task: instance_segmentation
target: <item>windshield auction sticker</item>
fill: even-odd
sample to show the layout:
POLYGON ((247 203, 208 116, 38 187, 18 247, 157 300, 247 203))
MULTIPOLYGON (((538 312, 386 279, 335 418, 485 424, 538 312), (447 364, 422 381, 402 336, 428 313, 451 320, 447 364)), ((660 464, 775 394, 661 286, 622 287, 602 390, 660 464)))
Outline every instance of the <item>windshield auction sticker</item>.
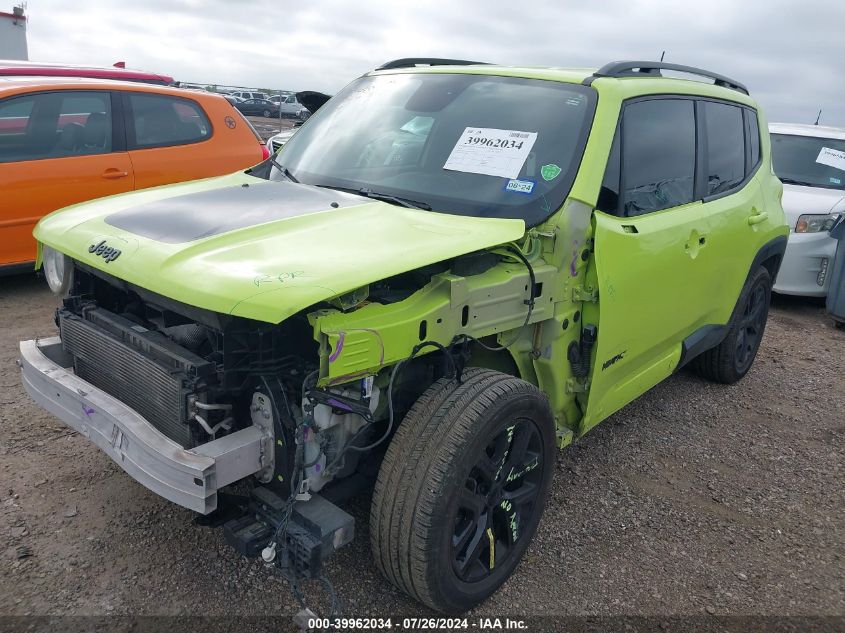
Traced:
POLYGON ((515 179, 517 178, 537 138, 537 132, 529 132, 488 128, 466 127, 449 156, 443 168, 449 170, 515 179))
POLYGON ((820 152, 816 160, 817 163, 823 164, 841 170, 845 171, 845 151, 841 151, 825 147, 823 147, 820 152))

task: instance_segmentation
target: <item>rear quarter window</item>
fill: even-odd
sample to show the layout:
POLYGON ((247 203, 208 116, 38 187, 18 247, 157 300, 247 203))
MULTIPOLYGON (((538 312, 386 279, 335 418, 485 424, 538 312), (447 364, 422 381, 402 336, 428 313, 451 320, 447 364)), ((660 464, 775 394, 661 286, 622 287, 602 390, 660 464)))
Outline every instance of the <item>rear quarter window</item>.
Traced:
POLYGON ((190 144, 203 141, 211 136, 213 130, 205 113, 197 103, 189 99, 161 95, 133 93, 128 95, 129 115, 130 147, 137 149, 190 144))
POLYGON ((754 170, 759 163, 761 158, 761 151, 759 127, 757 113, 749 109, 745 109, 746 123, 746 131, 747 145, 749 156, 749 173, 754 170))

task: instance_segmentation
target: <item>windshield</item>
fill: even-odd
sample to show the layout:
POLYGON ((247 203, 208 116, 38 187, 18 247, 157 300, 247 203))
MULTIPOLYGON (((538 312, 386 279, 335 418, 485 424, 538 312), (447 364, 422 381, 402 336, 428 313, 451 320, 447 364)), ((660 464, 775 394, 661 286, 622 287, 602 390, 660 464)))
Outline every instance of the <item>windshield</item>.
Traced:
MULTIPOLYGON (((470 216, 523 219, 529 227, 542 222, 563 203, 576 175, 595 107, 595 91, 589 87, 550 81, 467 74, 396 74, 358 78, 323 106, 283 148, 276 158, 298 182, 400 198, 437 211, 470 216)), ((270 180, 283 180, 286 176, 273 167, 270 180)))
POLYGON ((845 140, 780 134, 771 134, 773 167, 777 176, 787 184, 802 184, 808 186, 845 190, 845 140))

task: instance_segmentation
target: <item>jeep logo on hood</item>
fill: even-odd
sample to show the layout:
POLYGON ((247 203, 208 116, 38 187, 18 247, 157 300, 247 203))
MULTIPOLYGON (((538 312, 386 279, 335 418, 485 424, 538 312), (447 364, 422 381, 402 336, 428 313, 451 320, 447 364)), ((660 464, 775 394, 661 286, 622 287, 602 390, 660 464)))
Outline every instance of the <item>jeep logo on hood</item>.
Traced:
POLYGON ((105 240, 103 240, 97 244, 93 244, 89 247, 88 252, 103 257, 106 263, 116 260, 121 255, 121 250, 107 245, 105 240))

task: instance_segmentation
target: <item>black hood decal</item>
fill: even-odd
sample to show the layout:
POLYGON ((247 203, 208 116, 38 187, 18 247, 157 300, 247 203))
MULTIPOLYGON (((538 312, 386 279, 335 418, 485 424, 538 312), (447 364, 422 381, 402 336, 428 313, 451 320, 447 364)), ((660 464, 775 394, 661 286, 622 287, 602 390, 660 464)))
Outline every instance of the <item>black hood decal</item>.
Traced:
POLYGON ((337 208, 365 204, 367 200, 359 196, 292 182, 275 182, 260 184, 233 186, 177 196, 133 207, 105 217, 107 224, 143 237, 166 243, 184 243, 257 225, 337 208))

